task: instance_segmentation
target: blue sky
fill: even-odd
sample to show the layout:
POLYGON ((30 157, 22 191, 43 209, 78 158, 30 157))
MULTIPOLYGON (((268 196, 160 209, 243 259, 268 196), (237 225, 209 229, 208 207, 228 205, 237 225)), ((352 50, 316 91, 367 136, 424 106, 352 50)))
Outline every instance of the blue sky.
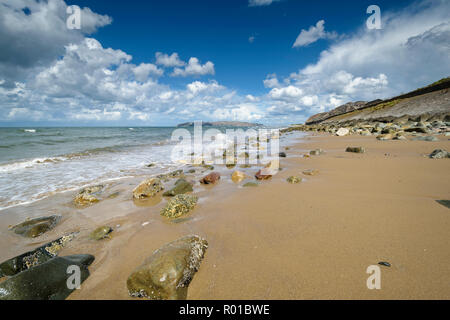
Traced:
POLYGON ((431 0, 423 1, 302 1, 298 0, 186 1, 126 1, 0 0, 0 44, 5 50, 0 55, 0 125, 25 125, 172 125, 180 122, 198 120, 236 120, 278 125, 302 122, 315 113, 329 110, 349 101, 384 98, 419 87, 449 75, 450 5, 448 1, 431 0), (367 6, 377 4, 381 10, 382 30, 370 30, 366 28, 367 6), (68 30, 66 24, 68 4, 81 7, 82 30, 68 30))

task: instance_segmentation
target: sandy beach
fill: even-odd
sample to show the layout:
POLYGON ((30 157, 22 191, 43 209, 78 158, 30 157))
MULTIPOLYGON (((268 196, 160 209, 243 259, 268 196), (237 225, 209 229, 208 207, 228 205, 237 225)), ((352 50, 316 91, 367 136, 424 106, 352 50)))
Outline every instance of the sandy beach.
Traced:
MULTIPOLYGON (((26 216, 52 205, 64 217, 58 227, 33 240, 28 240, 8 232, 1 232, 0 257, 2 261, 43 244, 71 231, 80 231, 78 236, 58 256, 85 253, 95 255, 95 261, 89 268, 91 275, 68 299, 129 299, 126 282, 129 275, 154 251, 166 243, 193 233, 207 239, 209 245, 204 259, 188 290, 188 299, 450 299, 450 265, 450 210, 434 201, 450 199, 450 164, 448 159, 430 159, 426 156, 435 149, 450 149, 448 138, 439 135, 439 142, 415 141, 379 141, 372 137, 355 136, 339 137, 322 134, 309 134, 287 150, 287 158, 281 158, 281 172, 255 188, 245 188, 231 181, 232 169, 221 168, 221 181, 213 186, 194 185, 194 192, 200 199, 194 211, 186 218, 174 223, 158 214, 166 202, 160 195, 149 202, 139 203, 131 201, 131 191, 142 179, 137 178, 116 183, 106 192, 117 195, 85 209, 74 209, 68 205, 74 194, 69 192, 28 207, 15 208, 0 216, 0 222, 4 226, 20 222, 26 216), (392 267, 381 267, 381 290, 369 290, 366 285, 368 265, 375 265, 380 261, 388 261, 392 267), (89 240, 88 235, 96 226, 108 225, 114 228, 111 238, 100 241, 89 240), (347 146, 365 146, 366 154, 354 154, 344 152, 347 146), (319 147, 326 152, 320 156, 302 157, 305 153, 319 147), (300 184, 288 184, 285 179, 293 174, 304 179, 300 184), (301 173, 307 169, 318 169, 318 175, 308 176, 301 173)), ((250 175, 259 169, 254 167, 243 170, 250 175)), ((197 180, 197 176, 186 175, 188 179, 197 180)))

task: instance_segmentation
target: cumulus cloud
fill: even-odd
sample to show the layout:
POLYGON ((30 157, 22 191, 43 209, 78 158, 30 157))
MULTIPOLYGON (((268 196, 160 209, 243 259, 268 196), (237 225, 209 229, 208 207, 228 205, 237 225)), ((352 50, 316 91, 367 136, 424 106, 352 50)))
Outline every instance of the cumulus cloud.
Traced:
POLYGON ((300 33, 294 42, 293 47, 299 47, 306 46, 315 42, 321 39, 331 39, 336 37, 338 35, 334 32, 326 32, 324 27, 325 21, 320 19, 315 26, 310 26, 309 30, 302 29, 300 33))
POLYGON ((84 35, 94 33, 98 28, 111 23, 112 19, 105 15, 100 15, 87 8, 81 9, 81 30, 69 30, 66 26, 67 15, 66 10, 67 6, 65 2, 61 0, 40 1, 32 0, 2 0, 0 4, 0 48, 0 73, 10 86, 16 81, 24 78, 31 68, 46 66, 63 53, 66 45, 83 41, 84 35))
POLYGON ((202 65, 199 61, 199 59, 195 57, 191 57, 189 60, 187 65, 183 68, 175 68, 173 71, 172 76, 180 76, 184 77, 189 76, 198 76, 210 74, 213 75, 215 74, 214 65, 211 61, 207 61, 206 63, 202 65))
POLYGON ((275 2, 279 1, 281 0, 249 0, 249 5, 250 7, 261 6, 266 6, 270 5, 275 2))
POLYGON ((179 58, 178 53, 173 53, 170 55, 159 52, 156 52, 155 56, 156 58, 156 64, 165 66, 166 67, 177 67, 184 66, 186 63, 179 58))

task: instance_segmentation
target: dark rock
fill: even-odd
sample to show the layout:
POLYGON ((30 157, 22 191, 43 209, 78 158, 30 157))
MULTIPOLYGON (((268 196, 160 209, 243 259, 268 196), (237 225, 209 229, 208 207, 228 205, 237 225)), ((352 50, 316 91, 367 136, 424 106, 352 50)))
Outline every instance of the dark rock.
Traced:
POLYGON ((12 276, 25 270, 43 263, 49 260, 57 255, 59 251, 67 245, 76 235, 76 233, 72 233, 62 237, 54 241, 48 243, 31 251, 27 252, 15 257, 8 260, 0 264, 0 278, 4 276, 12 276))
POLYGON ((450 200, 436 200, 436 202, 450 209, 450 200))
POLYGON ((378 262, 378 264, 383 266, 390 267, 391 267, 391 264, 387 262, 381 261, 383 262, 378 262))
POLYGON ((279 157, 286 158, 286 153, 284 152, 280 152, 279 155, 279 157))
POLYGON ((139 267, 130 275, 127 281, 127 287, 130 296, 135 297, 146 298, 154 300, 177 300, 186 299, 188 287, 197 271, 198 271, 208 245, 207 241, 197 236, 189 236, 177 240, 165 245, 156 251, 139 267))
POLYGON ((407 132, 425 133, 428 133, 428 130, 424 127, 413 127, 409 128, 405 128, 404 131, 407 132))
POLYGON ((88 255, 74 255, 63 257, 55 257, 41 264, 17 274, 0 283, 0 300, 63 300, 69 296, 75 289, 68 289, 67 282, 70 275, 67 272, 69 266, 77 265, 80 269, 80 278, 81 282, 88 278, 89 274, 88 266, 94 261, 94 256, 88 255))
POLYGON ((182 179, 177 180, 174 187, 171 189, 163 193, 163 196, 173 197, 179 194, 183 194, 188 192, 192 192, 193 190, 192 184, 185 180, 186 179, 180 178, 182 179))
POLYGON ((359 153, 365 153, 365 149, 362 147, 347 147, 346 152, 359 153))
POLYGON ((11 228, 15 233, 29 238, 33 238, 37 237, 46 232, 54 228, 61 218, 61 216, 53 215, 52 216, 44 217, 28 220, 11 228))
POLYGON ((168 218, 177 218, 187 214, 193 210, 198 200, 198 196, 183 194, 179 194, 170 199, 165 208, 162 209, 160 214, 168 218))
POLYGON ((213 184, 220 180, 220 173, 216 172, 212 172, 204 177, 200 180, 200 183, 205 184, 213 184))
POLYGON ((450 158, 450 152, 445 151, 447 150, 440 149, 436 149, 428 156, 433 159, 437 159, 450 158))

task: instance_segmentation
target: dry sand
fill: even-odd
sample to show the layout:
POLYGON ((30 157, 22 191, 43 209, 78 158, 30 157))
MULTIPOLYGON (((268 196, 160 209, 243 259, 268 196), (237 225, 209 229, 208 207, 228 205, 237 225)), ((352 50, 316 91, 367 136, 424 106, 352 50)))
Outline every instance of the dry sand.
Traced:
MULTIPOLYGON (((450 210, 434 201, 450 198, 450 159, 434 160, 425 156, 438 148, 450 150, 448 138, 440 136, 440 142, 404 141, 378 141, 373 137, 315 135, 287 150, 288 158, 281 160, 282 171, 256 188, 243 188, 231 181, 230 176, 234 170, 229 169, 216 186, 196 186, 195 191, 200 198, 199 204, 188 219, 177 223, 169 222, 158 214, 166 200, 157 199, 146 206, 136 206, 130 199, 130 191, 141 179, 130 180, 110 191, 123 191, 119 197, 105 201, 84 210, 74 210, 66 205, 62 225, 43 236, 39 243, 54 239, 62 227, 67 231, 80 230, 80 236, 59 255, 86 253, 95 254, 96 260, 90 268, 91 276, 82 284, 82 288, 71 295, 69 299, 130 299, 127 293, 126 280, 130 273, 158 248, 168 242, 189 234, 196 234, 206 238, 210 244, 205 257, 189 288, 188 299, 450 299, 450 210), (380 261, 391 262, 391 267, 381 267, 381 290, 368 290, 366 268, 380 261), (88 240, 88 234, 96 227, 105 224, 115 227, 112 238, 97 242, 88 240), (365 146, 366 154, 354 154, 343 152, 347 146, 365 146), (325 154, 308 158, 301 157, 302 153, 317 148, 325 150, 325 154), (305 179, 296 185, 286 183, 286 178, 294 174, 305 179), (318 169, 320 173, 315 176, 305 176, 300 172, 306 169, 318 169)), ((3 231, 0 235, 0 257, 2 261, 37 246, 35 240, 23 249, 24 239, 3 231)), ((15 214, 8 215, 11 223, 19 222, 21 217, 18 209, 15 214)), ((4 215, 0 222, 4 226, 8 220, 4 215)), ((254 173, 258 170, 254 166, 246 172, 254 173)), ((69 194, 59 201, 63 203, 73 194, 69 194)))

